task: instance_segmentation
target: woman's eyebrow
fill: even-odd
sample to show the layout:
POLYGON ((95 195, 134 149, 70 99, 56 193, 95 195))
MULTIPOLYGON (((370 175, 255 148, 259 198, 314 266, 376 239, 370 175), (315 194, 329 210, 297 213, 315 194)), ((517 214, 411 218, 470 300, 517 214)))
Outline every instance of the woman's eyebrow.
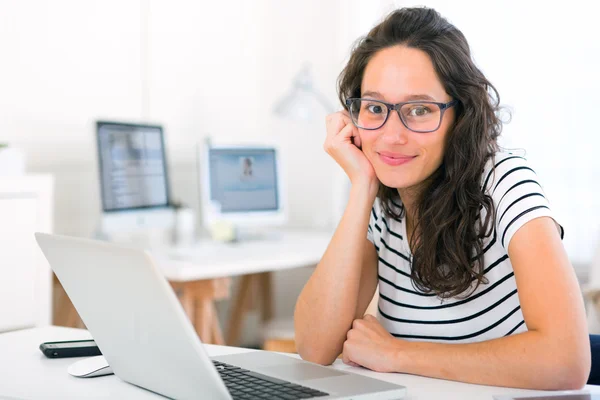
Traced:
POLYGON ((376 98, 383 99, 383 97, 379 92, 371 91, 367 91, 363 93, 362 92, 361 97, 371 97, 376 98))
MULTIPOLYGON (((405 96, 405 101, 418 100, 436 101, 432 96, 425 94, 413 94, 405 96)), ((361 94, 362 97, 369 97, 383 100, 383 96, 378 92, 374 91, 367 91, 361 94)))
POLYGON ((435 101, 435 100, 432 96, 425 94, 413 94, 415 95, 410 95, 406 97, 406 100, 424 100, 435 101))

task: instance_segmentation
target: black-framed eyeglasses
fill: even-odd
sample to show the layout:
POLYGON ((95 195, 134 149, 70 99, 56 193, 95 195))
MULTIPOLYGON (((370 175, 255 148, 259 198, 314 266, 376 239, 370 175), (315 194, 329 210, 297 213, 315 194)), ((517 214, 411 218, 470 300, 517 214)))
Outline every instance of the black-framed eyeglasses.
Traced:
POLYGON ((440 127, 444 113, 449 108, 459 103, 456 99, 447 103, 443 103, 428 101, 412 101, 393 104, 367 98, 348 98, 346 102, 351 118, 355 126, 361 129, 370 130, 375 130, 381 128, 387 121, 391 111, 397 111, 400 119, 406 128, 414 132, 421 133, 426 133, 435 131, 440 127))

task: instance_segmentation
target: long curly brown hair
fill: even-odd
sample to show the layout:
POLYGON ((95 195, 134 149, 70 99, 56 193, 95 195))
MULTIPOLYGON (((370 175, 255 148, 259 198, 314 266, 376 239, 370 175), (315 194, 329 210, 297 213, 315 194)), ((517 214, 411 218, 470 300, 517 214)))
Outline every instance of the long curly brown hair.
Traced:
MULTIPOLYGON (((484 241, 493 231, 496 217, 491 197, 485 193, 481 180, 486 163, 498 149, 497 139, 502 129, 502 122, 499 117, 500 103, 498 92, 477 67, 471 57, 470 48, 464 35, 436 11, 429 8, 403 8, 393 12, 355 44, 348 62, 338 79, 338 96, 345 108, 347 98, 361 96, 361 84, 366 66, 375 53, 389 47, 399 45, 422 50, 431 58, 436 72, 447 93, 458 102, 455 109, 455 122, 448 132, 443 163, 421 186, 416 204, 414 232, 410 241, 413 255, 411 273, 413 285, 420 290, 429 293, 434 292, 441 298, 467 296, 482 283, 487 283, 483 272, 484 241), (484 208, 487 216, 483 222, 480 217, 484 208)), ((389 217, 399 219, 404 217, 404 207, 399 210, 391 204, 399 195, 397 189, 380 184, 378 195, 385 213, 389 217)))

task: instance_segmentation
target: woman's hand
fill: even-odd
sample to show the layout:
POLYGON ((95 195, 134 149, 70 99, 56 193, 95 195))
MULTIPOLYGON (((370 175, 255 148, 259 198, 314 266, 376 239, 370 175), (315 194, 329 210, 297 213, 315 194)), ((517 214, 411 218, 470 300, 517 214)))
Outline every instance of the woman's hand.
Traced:
POLYGON ((373 166, 361 150, 361 140, 358 130, 352 122, 348 112, 346 110, 331 114, 326 117, 326 122, 327 136, 323 148, 343 169, 349 177, 352 184, 359 183, 364 183, 374 188, 378 188, 378 181, 373 166))
POLYGON ((389 333, 385 329, 374 316, 367 314, 361 319, 354 320, 352 327, 347 334, 347 339, 344 343, 343 348, 343 362, 349 365, 356 366, 361 366, 377 372, 401 372, 401 368, 399 365, 399 356, 401 353, 401 348, 404 341, 395 338, 389 333))

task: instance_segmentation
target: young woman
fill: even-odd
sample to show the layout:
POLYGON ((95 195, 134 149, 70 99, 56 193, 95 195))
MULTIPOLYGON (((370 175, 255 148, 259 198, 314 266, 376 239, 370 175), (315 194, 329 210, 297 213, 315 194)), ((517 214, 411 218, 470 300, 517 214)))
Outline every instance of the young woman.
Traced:
POLYGON ((341 354, 345 363, 380 371, 408 373, 480 384, 541 389, 575 389, 585 385, 591 369, 590 344, 578 282, 562 245, 562 227, 555 221, 536 175, 521 155, 499 151, 497 140, 501 130, 498 93, 472 61, 469 46, 463 34, 431 8, 414 8, 395 11, 359 41, 339 79, 339 97, 346 110, 327 116, 325 149, 346 172, 352 185, 347 207, 327 251, 299 297, 295 312, 296 339, 299 353, 306 360, 329 365, 341 354), (363 314, 379 285, 378 317, 363 314))

